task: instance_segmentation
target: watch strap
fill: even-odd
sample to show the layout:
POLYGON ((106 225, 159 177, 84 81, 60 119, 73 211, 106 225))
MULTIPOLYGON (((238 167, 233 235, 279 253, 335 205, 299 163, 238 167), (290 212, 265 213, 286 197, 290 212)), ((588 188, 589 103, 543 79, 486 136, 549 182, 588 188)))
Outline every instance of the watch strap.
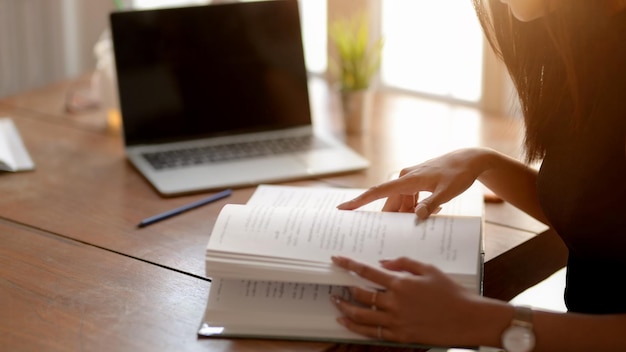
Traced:
POLYGON ((512 321, 512 325, 515 325, 527 328, 532 329, 533 325, 533 312, 531 308, 527 306, 516 306, 515 309, 514 316, 512 321))

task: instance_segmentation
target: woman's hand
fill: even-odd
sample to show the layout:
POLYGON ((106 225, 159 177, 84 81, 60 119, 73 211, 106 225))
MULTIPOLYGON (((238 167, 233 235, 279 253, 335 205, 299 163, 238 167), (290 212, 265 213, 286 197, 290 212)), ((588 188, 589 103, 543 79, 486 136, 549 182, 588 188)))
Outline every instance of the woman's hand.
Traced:
POLYGON ((440 210, 440 206, 463 192, 470 187, 482 172, 487 168, 487 164, 482 157, 490 152, 484 149, 473 148, 455 151, 415 166, 403 169, 398 179, 387 182, 371 188, 354 199, 339 205, 338 209, 352 210, 378 199, 388 197, 382 211, 407 212, 414 212, 421 220, 440 210), (422 200, 418 200, 419 191, 429 191, 432 195, 422 200))
POLYGON ((332 297, 333 302, 343 315, 337 322, 354 332, 377 339, 408 343, 419 343, 423 344, 469 346, 475 343, 480 334, 476 333, 477 323, 472 321, 477 306, 483 298, 456 283, 435 267, 403 257, 398 259, 380 262, 385 269, 406 273, 398 275, 374 268, 344 257, 332 257, 333 263, 381 286, 385 289, 376 291, 355 287, 351 289, 353 298, 358 304, 352 303, 337 297, 332 297))

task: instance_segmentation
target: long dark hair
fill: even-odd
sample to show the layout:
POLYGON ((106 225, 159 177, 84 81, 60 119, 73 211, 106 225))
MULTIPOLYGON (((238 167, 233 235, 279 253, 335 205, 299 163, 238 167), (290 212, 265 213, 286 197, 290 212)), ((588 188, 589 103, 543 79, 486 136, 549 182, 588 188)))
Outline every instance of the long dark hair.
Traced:
POLYGON ((606 35, 611 13, 606 0, 569 0, 553 9, 549 9, 546 1, 545 5, 546 15, 538 19, 528 22, 520 22, 512 16, 507 5, 498 0, 472 0, 487 39, 492 48, 505 64, 517 91, 526 126, 525 142, 527 162, 538 160, 545 156, 546 148, 555 141, 556 136, 566 133, 574 133, 582 128, 592 117, 599 92, 600 82, 607 78, 597 74, 608 54, 596 46, 600 45, 597 39, 606 35))

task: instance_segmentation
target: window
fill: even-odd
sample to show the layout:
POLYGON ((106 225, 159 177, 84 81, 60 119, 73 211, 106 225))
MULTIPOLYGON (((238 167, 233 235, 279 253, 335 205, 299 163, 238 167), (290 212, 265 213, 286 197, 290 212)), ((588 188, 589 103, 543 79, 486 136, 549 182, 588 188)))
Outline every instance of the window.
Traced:
MULTIPOLYGON (((306 59, 307 67, 310 72, 317 74, 323 74, 327 66, 327 60, 326 49, 327 45, 326 34, 326 22, 327 2, 319 0, 298 0, 300 9, 302 26, 304 47, 306 59)), ((214 2, 220 2, 215 0, 132 0, 133 7, 137 9, 143 9, 165 7, 208 4, 214 2)), ((260 1, 258 0, 238 0, 243 2, 248 1, 260 1)))
MULTIPOLYGON (((405 0, 375 0, 348 2, 330 2, 322 0, 298 0, 300 5, 305 55, 308 71, 316 75, 323 75, 327 68, 327 32, 328 12, 339 14, 355 12, 366 6, 369 14, 380 14, 372 19, 372 33, 382 33, 385 39, 380 78, 382 88, 397 89, 440 99, 462 102, 496 112, 509 113, 511 109, 510 100, 514 95, 502 66, 492 57, 485 57, 483 35, 471 2, 466 0, 439 0, 427 1, 405 0), (488 65, 484 64, 485 60, 490 60, 488 65)), ((131 0, 135 8, 156 7, 211 3, 223 0, 131 0)), ((244 1, 260 1, 256 0, 239 0, 244 1)))
POLYGON ((381 84, 385 87, 394 88, 478 104, 481 100, 483 67, 483 39, 481 29, 470 1, 448 0, 426 1, 404 0, 381 1, 381 32, 385 39, 385 46, 383 54, 381 72, 381 84))
POLYGON ((326 71, 327 65, 327 33, 326 29, 327 17, 327 5, 326 1, 316 0, 299 0, 302 26, 305 57, 308 71, 317 74, 322 74, 326 71))

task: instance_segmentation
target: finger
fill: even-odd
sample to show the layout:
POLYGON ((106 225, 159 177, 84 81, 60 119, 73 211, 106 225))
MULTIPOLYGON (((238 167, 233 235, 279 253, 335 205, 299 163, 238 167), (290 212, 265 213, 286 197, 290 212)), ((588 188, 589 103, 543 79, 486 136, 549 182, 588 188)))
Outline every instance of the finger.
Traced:
POLYGON ((386 201, 382 209, 382 211, 393 212, 397 212, 400 208, 402 204, 402 199, 403 199, 401 195, 396 195, 392 196, 389 196, 386 201))
POLYGON ((370 309, 383 310, 387 308, 386 301, 387 297, 384 295, 384 291, 375 290, 375 291, 370 290, 358 287, 354 287, 350 289, 353 300, 361 304, 365 307, 369 307, 370 309))
POLYGON ((430 215, 438 213, 442 209, 441 206, 445 201, 441 201, 441 197, 439 193, 433 193, 429 196, 422 200, 415 206, 414 211, 419 219, 427 219, 430 215))
POLYGON ((416 198, 415 194, 411 194, 413 195, 403 195, 402 198, 402 203, 400 209, 397 211, 402 212, 415 212, 416 198))
POLYGON ((456 187, 452 188, 447 183, 439 183, 429 196, 425 198, 416 205, 415 212, 419 219, 427 219, 431 214, 435 214, 441 210, 441 205, 449 201, 466 190, 471 184, 471 183, 460 188, 456 187))
POLYGON ((400 194, 409 194, 411 195, 416 191, 412 189, 415 188, 403 179, 400 178, 395 180, 389 181, 373 187, 367 190, 352 200, 345 202, 337 206, 339 209, 346 210, 352 210, 379 199, 400 194))
POLYGON ((428 264, 406 257, 401 257, 396 259, 391 260, 387 260, 381 261, 381 265, 386 269, 394 271, 402 272, 406 272, 410 273, 414 275, 424 275, 429 273, 435 268, 428 264))
POLYGON ((431 206, 427 200, 424 200, 415 206, 414 211, 416 215, 419 219, 427 219, 432 213, 431 206))
POLYGON ((331 259, 334 264, 347 270, 351 271, 364 278, 372 282, 380 285, 387 288, 393 279, 393 276, 380 270, 348 258, 339 256, 332 256, 331 259))
POLYGON ((386 313, 366 307, 352 303, 338 296, 332 296, 331 301, 342 314, 346 318, 352 323, 363 325, 368 325, 379 324, 386 320, 386 313))
POLYGON ((387 340, 390 333, 388 329, 381 325, 373 325, 375 324, 365 325, 356 323, 344 317, 337 318, 337 322, 345 327, 349 330, 358 334, 379 340, 387 340))

